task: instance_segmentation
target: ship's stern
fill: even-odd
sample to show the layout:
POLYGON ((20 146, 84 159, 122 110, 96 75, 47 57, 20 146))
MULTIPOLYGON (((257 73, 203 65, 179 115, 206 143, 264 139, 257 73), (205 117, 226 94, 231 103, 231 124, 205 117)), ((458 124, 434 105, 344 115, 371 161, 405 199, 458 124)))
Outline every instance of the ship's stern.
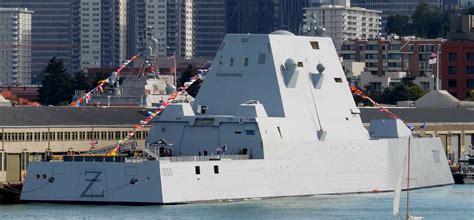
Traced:
POLYGON ((25 202, 60 202, 83 203, 124 203, 128 204, 141 203, 159 204, 163 203, 162 199, 160 171, 159 161, 144 161, 136 163, 120 162, 84 161, 78 162, 64 162, 42 161, 30 163, 22 191, 21 196, 21 200, 25 202))

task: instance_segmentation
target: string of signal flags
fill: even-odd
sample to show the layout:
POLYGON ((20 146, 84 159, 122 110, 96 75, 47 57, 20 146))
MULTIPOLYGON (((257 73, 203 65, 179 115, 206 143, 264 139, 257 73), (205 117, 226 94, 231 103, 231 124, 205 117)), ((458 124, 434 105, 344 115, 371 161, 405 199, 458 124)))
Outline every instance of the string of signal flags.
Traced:
MULTIPOLYGON (((106 154, 106 156, 118 156, 121 146, 129 142, 133 138, 136 133, 142 129, 147 125, 165 109, 169 106, 169 104, 186 91, 186 87, 180 87, 177 92, 172 93, 167 99, 167 100, 161 103, 159 107, 152 112, 151 111, 147 112, 147 117, 143 120, 141 120, 139 124, 133 125, 132 131, 128 132, 126 137, 120 140, 118 140, 116 145, 111 152, 106 154)), ((99 81, 97 86, 77 99, 72 101, 69 105, 75 107, 80 107, 84 103, 88 104, 90 101, 92 96, 98 93, 103 93, 103 87, 108 84, 113 85, 120 75, 121 72, 130 64, 141 56, 141 54, 138 54, 131 57, 127 60, 122 63, 119 68, 115 71, 108 78, 99 81)), ((194 82, 198 77, 192 77, 190 83, 194 82)), ((153 71, 155 70, 155 66, 150 66, 150 70, 153 71)))

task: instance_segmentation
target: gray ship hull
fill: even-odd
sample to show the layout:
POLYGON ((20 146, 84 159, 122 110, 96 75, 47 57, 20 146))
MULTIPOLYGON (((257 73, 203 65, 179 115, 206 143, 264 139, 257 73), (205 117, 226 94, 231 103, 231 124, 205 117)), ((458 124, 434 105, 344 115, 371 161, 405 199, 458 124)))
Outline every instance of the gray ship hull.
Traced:
MULTIPOLYGON (((233 200, 242 199, 327 194, 380 192, 394 190, 397 172, 402 166, 403 158, 406 154, 405 139, 395 139, 375 140, 364 143, 327 143, 333 146, 327 149, 320 146, 307 145, 301 148, 307 148, 309 153, 294 159, 290 156, 276 160, 237 160, 227 159, 200 161, 197 156, 195 161, 172 161, 165 158, 155 161, 99 162, 35 162, 30 164, 21 199, 25 201, 106 203, 149 204, 170 204, 220 200, 233 200), (196 174, 196 166, 199 166, 200 174, 196 174), (216 174, 215 166, 219 167, 216 174)), ((417 159, 412 161, 411 176, 411 184, 413 188, 431 187, 452 184, 453 182, 439 139, 413 139, 412 156, 417 159)))

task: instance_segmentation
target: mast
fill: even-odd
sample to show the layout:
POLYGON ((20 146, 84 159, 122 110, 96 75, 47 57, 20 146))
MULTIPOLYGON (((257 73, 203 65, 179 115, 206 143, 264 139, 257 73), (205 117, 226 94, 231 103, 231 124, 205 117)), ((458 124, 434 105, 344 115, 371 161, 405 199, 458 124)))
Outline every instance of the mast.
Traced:
POLYGON ((406 220, 408 220, 410 219, 409 208, 409 200, 410 182, 410 164, 411 146, 411 136, 409 136, 408 139, 408 143, 407 162, 407 188, 406 193, 407 191, 406 206, 406 220))

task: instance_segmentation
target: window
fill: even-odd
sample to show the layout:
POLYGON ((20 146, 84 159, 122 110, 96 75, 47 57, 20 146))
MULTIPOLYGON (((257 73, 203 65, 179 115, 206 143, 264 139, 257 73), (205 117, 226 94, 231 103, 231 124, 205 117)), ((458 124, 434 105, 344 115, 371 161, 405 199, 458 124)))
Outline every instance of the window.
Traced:
POLYGON ((78 138, 78 132, 71 132, 72 134, 71 133, 72 139, 73 140, 77 140, 78 138))
POLYGON ((449 53, 448 57, 449 61, 456 61, 457 57, 457 54, 455 53, 449 53))
POLYGON ((109 131, 108 134, 108 138, 109 140, 113 140, 114 138, 114 132, 113 131, 109 131))
POLYGON ((456 66, 449 66, 448 69, 448 74, 451 75, 455 75, 457 71, 457 70, 456 66))
POLYGON ((71 132, 64 132, 65 136, 64 134, 65 138, 63 139, 67 140, 70 140, 71 138, 71 132))
POLYGON ((41 140, 40 133, 41 132, 35 132, 34 135, 34 140, 36 141, 40 141, 41 140))
POLYGON ((474 74, 474 66, 467 66, 466 69, 466 74, 474 74))
POLYGON ((54 132, 49 132, 49 140, 54 141, 56 138, 56 133, 54 132))
POLYGON ((342 78, 334 78, 336 83, 342 83, 342 78))
POLYGON ((244 66, 248 66, 248 64, 249 58, 244 58, 244 66))
POLYGON ((456 88, 457 86, 457 81, 455 80, 448 80, 448 87, 451 88, 456 88))
POLYGON ((64 139, 63 134, 63 132, 57 132, 57 140, 63 140, 64 139))
POLYGON ((46 132, 42 132, 42 140, 48 140, 48 133, 46 132))
POLYGON ((219 174, 219 169, 218 165, 214 165, 214 172, 215 174, 219 174))
POLYGON ((79 132, 79 136, 80 140, 85 140, 86 138, 85 139, 86 135, 85 137, 85 132, 79 132))
POLYGON ((378 50, 378 45, 367 45, 367 50, 378 50))
POLYGON ((87 132, 87 138, 88 140, 92 140, 93 138, 93 132, 87 132))
POLYGON ((430 87, 429 82, 420 82, 420 85, 423 90, 428 91, 430 88, 429 89, 429 85, 430 87))
POLYGON ((116 131, 115 134, 115 139, 120 139, 121 138, 120 134, 122 133, 120 131, 116 131))
MULTIPOLYGON (((474 88, 474 79, 468 79, 466 82, 466 87, 469 88, 474 88)), ((468 95, 467 97, 469 97, 468 95)))
POLYGON ((200 175, 200 166, 195 166, 195 173, 196 175, 200 175))
POLYGON ((319 43, 316 41, 310 41, 311 47, 314 49, 319 49, 319 43))
POLYGON ((467 53, 466 56, 466 60, 469 61, 474 61, 474 53, 467 53))

